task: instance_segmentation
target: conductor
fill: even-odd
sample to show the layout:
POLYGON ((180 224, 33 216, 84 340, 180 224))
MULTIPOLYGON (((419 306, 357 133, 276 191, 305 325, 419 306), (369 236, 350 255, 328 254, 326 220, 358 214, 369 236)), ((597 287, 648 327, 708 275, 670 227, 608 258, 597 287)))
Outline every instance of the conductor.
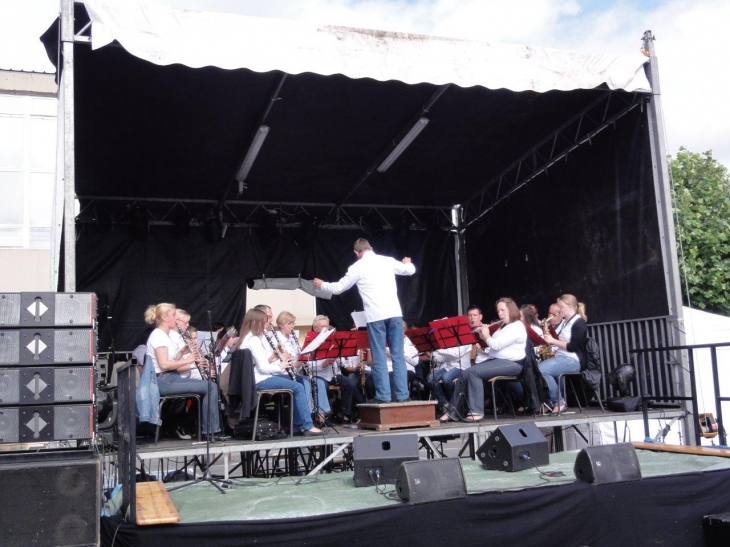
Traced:
POLYGON ((395 275, 411 275, 415 273, 415 267, 408 256, 399 261, 393 258, 376 254, 367 240, 360 238, 354 243, 354 252, 358 260, 350 266, 345 276, 337 282, 326 282, 316 278, 312 281, 316 288, 337 295, 347 290, 356 284, 363 302, 372 357, 371 369, 375 390, 375 403, 405 402, 409 400, 407 381, 407 370, 404 353, 402 312, 397 294, 395 275), (393 366, 393 382, 396 394, 391 394, 386 358, 386 339, 388 344, 393 366))

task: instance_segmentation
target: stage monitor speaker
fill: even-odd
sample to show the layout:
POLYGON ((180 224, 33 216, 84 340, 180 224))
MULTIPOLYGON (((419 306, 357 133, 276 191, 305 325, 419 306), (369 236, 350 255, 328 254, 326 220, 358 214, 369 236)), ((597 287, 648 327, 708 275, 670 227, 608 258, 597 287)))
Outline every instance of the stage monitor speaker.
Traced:
POLYGON ((0 366, 27 365, 35 366, 83 364, 94 362, 96 345, 96 332, 91 329, 67 329, 63 330, 45 329, 0 330, 0 366))
POLYGON ((90 365, 85 367, 25 367, 0 369, 0 406, 17 405, 41 405, 58 403, 87 402, 92 402, 95 393, 94 370, 90 365))
POLYGON ((520 424, 511 424, 498 427, 484 443, 478 448, 477 455, 482 464, 489 470, 501 470, 513 472, 549 464, 549 454, 547 441, 537 426, 532 422, 520 424))
POLYGON ((355 437, 353 441, 354 477, 355 487, 373 486, 379 484, 394 484, 399 465, 404 462, 418 460, 418 436, 414 434, 389 434, 385 435, 366 435, 355 437))
POLYGON ((575 458, 574 471, 576 478, 587 483, 600 484, 637 480, 642 478, 640 467, 635 449, 631 443, 619 443, 613 444, 584 447, 575 458))
POLYGON ((38 293, 25 292, 21 293, 0 293, 0 327, 29 327, 33 328, 56 327, 93 327, 96 321, 97 307, 97 299, 95 293, 58 293, 48 292, 38 293))
POLYGON ((0 497, 0 544, 4 547, 34 547, 95 546, 99 544, 100 500, 100 463, 98 457, 87 456, 81 459, 59 461, 55 460, 0 464, 0 487, 3 493, 0 497))
POLYGON ((466 486, 462 467, 459 458, 444 458, 403 462, 398 469, 395 482, 395 490, 400 500, 412 504, 461 498, 466 497, 466 486))
POLYGON ((95 427, 94 405, 59 405, 16 407, 6 407, 0 408, 0 443, 27 443, 92 439, 95 427))

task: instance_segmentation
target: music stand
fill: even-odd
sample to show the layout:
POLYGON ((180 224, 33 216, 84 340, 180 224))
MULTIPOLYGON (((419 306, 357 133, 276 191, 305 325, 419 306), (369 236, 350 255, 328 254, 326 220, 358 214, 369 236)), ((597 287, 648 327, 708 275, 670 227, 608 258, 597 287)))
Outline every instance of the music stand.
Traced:
POLYGON ((435 349, 445 349, 465 345, 470 345, 478 343, 477 337, 472 330, 465 315, 457 316, 429 322, 431 328, 434 341, 436 345, 435 349))
POLYGON ((307 332, 304 343, 304 347, 300 353, 300 357, 306 354, 306 362, 309 363, 308 370, 313 401, 314 411, 317 415, 321 415, 318 399, 318 388, 314 363, 317 361, 326 359, 331 343, 332 336, 335 332, 334 327, 328 331, 324 331, 320 332, 312 331, 307 332))

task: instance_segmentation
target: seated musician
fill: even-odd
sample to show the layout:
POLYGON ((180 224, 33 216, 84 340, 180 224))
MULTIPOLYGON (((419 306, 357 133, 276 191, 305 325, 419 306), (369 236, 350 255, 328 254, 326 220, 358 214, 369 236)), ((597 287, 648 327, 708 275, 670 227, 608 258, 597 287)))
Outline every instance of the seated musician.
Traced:
MULTIPOLYGON (((470 356, 472 364, 480 363, 487 360, 489 356, 489 347, 483 342, 478 342, 472 346, 470 356)), ((471 304, 467 310, 467 320, 472 331, 481 327, 483 318, 481 309, 478 306, 471 304)))
MULTIPOLYGON (((466 369, 462 375, 459 388, 451 398, 450 407, 455 410, 459 402, 458 398, 463 391, 467 395, 468 413, 463 420, 470 422, 475 422, 484 418, 484 381, 488 380, 497 376, 517 376, 522 372, 525 356, 527 337, 526 328, 520 320, 519 308, 511 298, 500 298, 496 304, 497 315, 502 323, 493 335, 488 326, 482 326, 479 331, 479 335, 490 349, 490 355, 489 359, 466 369)), ((453 418, 448 410, 440 419, 443 423, 453 418)))
MULTIPOLYGON (((341 414, 340 418, 344 421, 350 421, 354 420, 354 402, 356 395, 358 385, 358 381, 355 376, 351 376, 343 375, 338 363, 336 359, 331 358, 308 361, 308 366, 317 379, 318 383, 326 382, 324 391, 325 396, 328 392, 328 386, 332 385, 340 387, 341 407, 341 414)), ((331 329, 328 316, 318 315, 313 319, 312 330, 317 333, 331 329)), ((329 401, 326 401, 327 409, 329 413, 329 401)))
POLYGON ((240 337, 234 349, 250 349, 254 363, 254 373, 257 390, 272 389, 288 389, 292 391, 294 399, 294 422, 292 426, 294 433, 309 436, 321 435, 323 431, 315 427, 312 421, 306 392, 302 383, 296 379, 292 367, 291 355, 283 352, 281 360, 270 345, 264 335, 264 329, 267 323, 267 312, 251 308, 245 315, 240 331, 240 337))
POLYGON ((196 356, 192 355, 184 356, 189 353, 187 346, 179 347, 170 335, 176 328, 176 309, 173 304, 161 303, 156 305, 149 306, 145 312, 145 323, 157 325, 148 338, 146 355, 150 357, 156 373, 158 386, 160 395, 174 395, 186 393, 196 393, 202 396, 202 434, 220 433, 217 384, 182 376, 195 368, 196 356))
MULTIPOLYGON (((298 337, 298 333, 295 328, 296 322, 296 317, 288 311, 283 311, 278 314, 276 321, 279 330, 274 332, 276 338, 284 350, 292 356, 292 363, 298 375, 298 381, 303 381, 308 395, 310 410, 315 410, 313 391, 316 387, 312 385, 312 378, 308 375, 309 369, 306 365, 306 361, 300 360, 301 349, 298 337)), ((319 421, 324 422, 331 411, 328 395, 328 381, 322 378, 314 376, 316 383, 317 417, 319 421)))
POLYGON ((429 385, 440 406, 445 409, 450 407, 449 400, 452 396, 457 382, 462 372, 469 368, 471 364, 470 356, 472 345, 463 345, 445 349, 437 350, 433 351, 431 357, 434 367, 428 378, 429 385))
POLYGON ((556 300, 562 322, 556 330, 558 335, 557 339, 550 335, 543 337, 548 343, 557 347, 556 356, 540 363, 539 368, 548 386, 555 414, 564 411, 567 407, 564 395, 564 385, 558 387, 557 379, 563 372, 580 372, 580 361, 588 334, 586 322, 585 305, 574 296, 566 293, 556 300))

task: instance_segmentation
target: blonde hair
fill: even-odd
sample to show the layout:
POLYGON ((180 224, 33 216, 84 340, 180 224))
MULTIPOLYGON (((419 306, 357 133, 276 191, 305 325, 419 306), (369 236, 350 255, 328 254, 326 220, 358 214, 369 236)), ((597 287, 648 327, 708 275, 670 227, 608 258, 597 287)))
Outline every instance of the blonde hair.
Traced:
POLYGON ((245 314, 240 331, 240 336, 238 341, 235 346, 235 350, 239 349, 246 335, 250 332, 257 336, 263 334, 263 328, 266 323, 267 317, 266 313, 260 310, 254 309, 250 309, 245 314))
POLYGON ((557 303, 561 301, 566 305, 570 306, 577 310, 577 312, 583 320, 587 322, 587 316, 585 310, 585 303, 579 302, 575 296, 570 294, 565 294, 557 299, 557 303))
POLYGON ((170 312, 170 310, 175 309, 175 304, 169 303, 160 303, 156 305, 150 305, 144 313, 144 319, 146 323, 158 325, 162 322, 162 318, 170 312))
POLYGON ((176 317, 186 322, 189 322, 191 317, 189 313, 182 309, 176 309, 176 317))
POLYGON ((296 321, 296 317, 291 313, 287 311, 283 311, 277 316, 276 321, 277 325, 280 327, 285 324, 292 321, 296 321))

